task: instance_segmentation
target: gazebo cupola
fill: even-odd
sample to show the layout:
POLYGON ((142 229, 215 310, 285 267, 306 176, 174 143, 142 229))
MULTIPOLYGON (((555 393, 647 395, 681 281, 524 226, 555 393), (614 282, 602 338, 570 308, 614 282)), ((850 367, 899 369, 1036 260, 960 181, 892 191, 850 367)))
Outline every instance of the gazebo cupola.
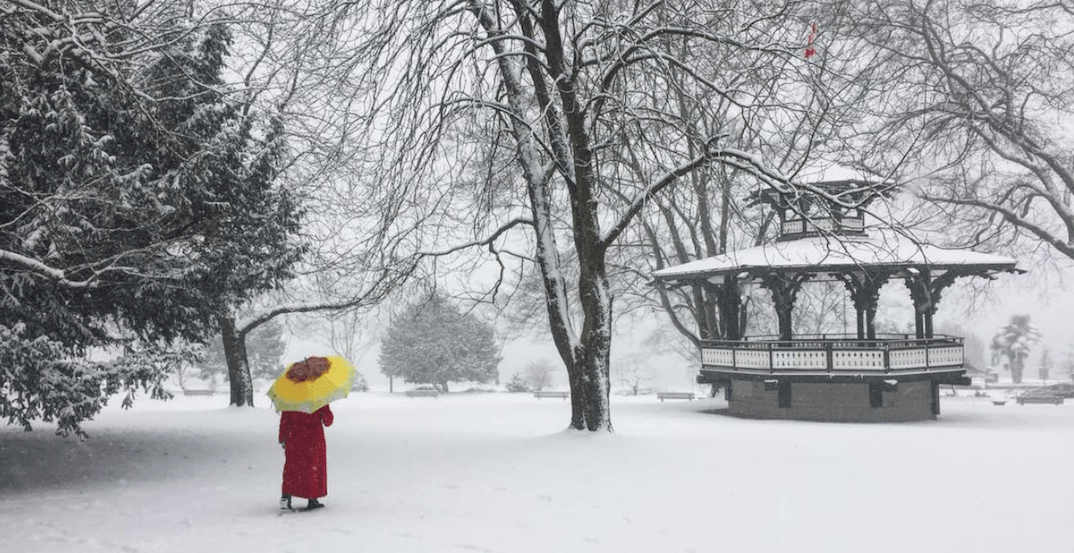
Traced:
POLYGON ((778 241, 794 240, 805 237, 822 235, 865 236, 865 213, 870 203, 879 195, 891 189, 879 190, 859 181, 830 181, 814 185, 816 191, 812 193, 789 193, 767 188, 753 193, 750 197, 750 205, 761 203, 771 206, 780 218, 780 231, 778 241))
POLYGON ((756 417, 848 421, 896 421, 934 418, 939 412, 939 385, 966 383, 962 337, 933 335, 932 319, 943 291, 960 276, 990 276, 1000 272, 1020 272, 1014 259, 966 250, 955 250, 917 243, 896 232, 869 236, 864 215, 870 202, 878 197, 876 189, 858 181, 816 183, 807 190, 782 191, 766 190, 752 194, 751 201, 770 205, 780 217, 780 234, 774 242, 655 271, 655 279, 669 286, 698 286, 715 293, 723 336, 701 342, 702 367, 697 381, 723 386, 731 414, 756 417), (847 335, 794 335, 792 319, 796 298, 802 287, 816 281, 842 282, 856 311, 856 333, 847 335), (895 279, 906 284, 914 307, 915 334, 879 335, 874 324, 881 287, 895 279), (752 283, 770 291, 778 324, 778 336, 745 336, 740 322, 741 290, 752 283))

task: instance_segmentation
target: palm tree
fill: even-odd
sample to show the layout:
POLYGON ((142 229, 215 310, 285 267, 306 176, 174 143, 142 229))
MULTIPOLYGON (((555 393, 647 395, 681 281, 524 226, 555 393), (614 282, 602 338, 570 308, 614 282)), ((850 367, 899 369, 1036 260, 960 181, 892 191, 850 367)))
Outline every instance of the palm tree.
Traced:
POLYGON ((1041 333, 1035 326, 1030 323, 1030 315, 1013 315, 1010 320, 992 339, 991 348, 994 354, 1001 354, 1006 356, 1008 360, 1013 382, 1021 383, 1026 359, 1027 358, 1032 344, 1040 341, 1041 333))

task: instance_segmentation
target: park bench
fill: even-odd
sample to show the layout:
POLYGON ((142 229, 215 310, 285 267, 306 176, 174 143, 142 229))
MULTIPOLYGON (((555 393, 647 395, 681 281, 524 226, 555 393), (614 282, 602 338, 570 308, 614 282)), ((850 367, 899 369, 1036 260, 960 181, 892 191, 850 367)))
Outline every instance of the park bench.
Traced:
POLYGON ((554 398, 567 399, 569 396, 569 392, 563 391, 534 391, 534 397, 538 399, 545 398, 554 398))
POLYGON ((682 399, 691 400, 695 399, 695 394, 692 392, 657 392, 657 398, 662 402, 666 399, 682 399))
POLYGON ((419 390, 408 390, 404 392, 407 397, 429 397, 438 398, 439 392, 435 390, 430 390, 423 389, 419 390))
POLYGON ((213 396, 215 392, 212 390, 197 390, 199 389, 192 390, 187 389, 183 390, 183 396, 213 396))
POLYGON ((1064 403, 1065 398, 1057 396, 1027 396, 1023 397, 1017 397, 1016 400, 1019 405, 1024 405, 1028 403, 1035 404, 1051 404, 1060 405, 1064 403))

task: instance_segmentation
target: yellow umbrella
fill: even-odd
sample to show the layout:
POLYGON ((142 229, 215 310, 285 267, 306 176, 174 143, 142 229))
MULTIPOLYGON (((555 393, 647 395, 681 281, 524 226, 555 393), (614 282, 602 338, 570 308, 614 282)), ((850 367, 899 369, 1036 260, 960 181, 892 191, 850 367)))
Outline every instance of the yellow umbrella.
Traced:
POLYGON ((311 414, 334 400, 346 397, 351 389, 356 375, 356 370, 347 360, 339 356, 311 357, 299 362, 291 364, 275 382, 267 393, 278 411, 300 411, 311 414))

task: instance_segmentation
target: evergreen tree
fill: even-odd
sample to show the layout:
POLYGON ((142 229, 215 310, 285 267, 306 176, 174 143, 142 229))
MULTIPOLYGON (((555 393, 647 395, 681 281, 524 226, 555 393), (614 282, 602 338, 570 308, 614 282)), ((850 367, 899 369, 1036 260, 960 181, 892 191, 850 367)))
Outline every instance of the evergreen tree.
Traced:
POLYGON ((427 299, 410 307, 390 325, 382 342, 379 361, 383 374, 392 377, 401 377, 408 383, 432 384, 442 393, 447 393, 449 382, 487 382, 498 380, 498 365, 501 360, 492 327, 471 314, 463 313, 441 296, 434 294, 427 299))
POLYGON ((60 433, 81 432, 79 423, 99 411, 110 394, 141 388, 162 397, 161 380, 185 358, 183 343, 204 341, 215 328, 217 314, 285 281, 302 251, 293 242, 300 214, 294 198, 273 186, 283 150, 281 121, 243 109, 221 77, 231 37, 223 24, 198 25, 181 2, 161 2, 137 10, 132 3, 94 3, 66 0, 46 4, 21 3, 5 8, 0 33, 0 349, 5 357, 0 372, 0 415, 29 429, 31 420, 58 421, 60 433), (108 363, 88 361, 85 354, 94 347, 121 348, 125 355, 108 363))
POLYGON ((506 382, 505 387, 508 392, 515 393, 532 391, 528 382, 520 373, 514 373, 510 379, 506 382))
POLYGON ((1014 383, 1021 383, 1025 366, 1025 361, 1028 356, 1032 344, 1040 341, 1040 332, 1031 324, 1029 315, 1013 315, 1010 320, 993 338, 991 347, 994 353, 1006 356, 1008 360, 1008 365, 1014 383))

